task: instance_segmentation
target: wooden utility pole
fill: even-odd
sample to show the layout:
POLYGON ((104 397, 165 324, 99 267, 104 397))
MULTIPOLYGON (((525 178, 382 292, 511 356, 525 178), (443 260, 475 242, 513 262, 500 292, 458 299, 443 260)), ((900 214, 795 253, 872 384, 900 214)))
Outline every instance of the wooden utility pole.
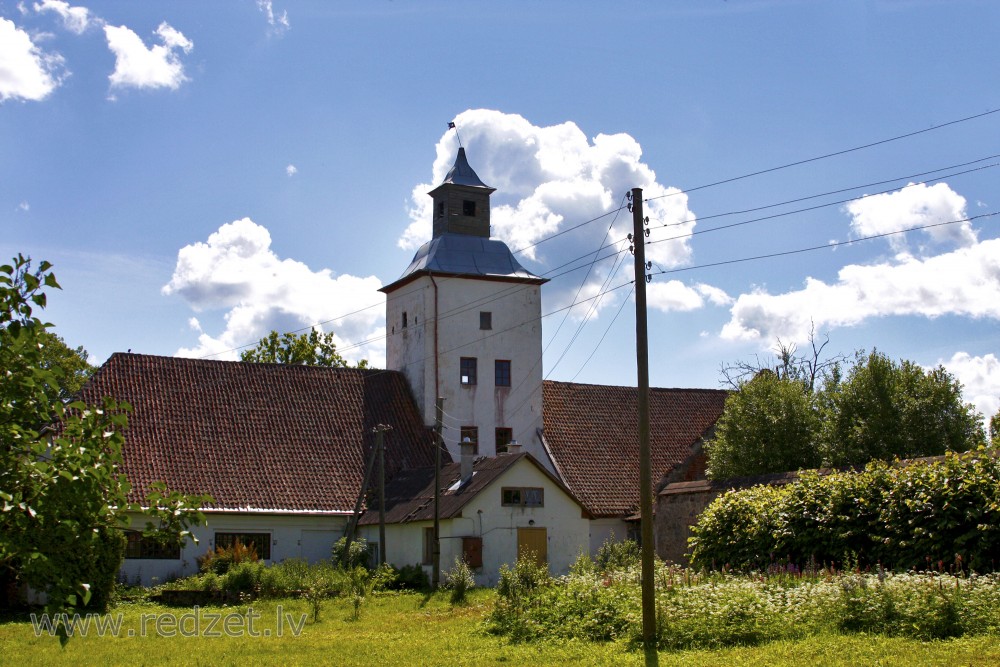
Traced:
POLYGON ((444 399, 439 396, 436 400, 436 412, 434 432, 435 463, 434 482, 434 511, 432 557, 432 589, 439 589, 440 579, 440 489, 441 449, 443 445, 442 434, 443 412, 444 399))
POLYGON ((364 499, 367 494, 370 482, 370 478, 374 470, 378 447, 373 447, 370 453, 364 475, 364 479, 356 501, 353 513, 345 529, 345 545, 342 557, 347 558, 349 554, 351 545, 353 541, 362 506, 364 499))
POLYGON ((639 483, 640 489, 642 632, 643 642, 647 652, 655 647, 656 635, 654 569, 654 543, 652 519, 652 482, 650 440, 648 346, 646 293, 645 226, 647 222, 643 215, 642 188, 633 188, 631 192, 631 202, 633 218, 633 234, 636 311, 636 344, 638 383, 639 483))
POLYGON ((385 466, 385 452, 384 433, 393 427, 382 424, 375 427, 379 464, 379 546, 378 565, 385 563, 385 479, 386 475, 385 466))

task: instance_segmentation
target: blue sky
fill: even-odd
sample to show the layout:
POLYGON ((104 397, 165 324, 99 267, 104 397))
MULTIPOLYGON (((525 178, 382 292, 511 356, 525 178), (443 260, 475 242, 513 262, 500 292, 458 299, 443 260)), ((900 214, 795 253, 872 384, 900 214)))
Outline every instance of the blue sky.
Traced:
POLYGON ((721 363, 767 356, 776 340, 804 344, 810 327, 829 339, 831 353, 877 348, 893 357, 948 367, 965 384, 966 398, 990 415, 1000 408, 1000 214, 1000 92, 1000 4, 987 0, 813 2, 748 0, 642 3, 282 2, 0 2, 0 252, 52 261, 64 291, 52 295, 47 315, 70 345, 84 345, 98 363, 116 351, 225 358, 273 328, 288 330, 316 324, 337 333, 346 356, 384 360, 382 296, 376 289, 398 277, 429 232, 426 192, 443 177, 457 150, 454 119, 474 169, 493 187, 494 230, 534 273, 562 274, 610 243, 595 265, 555 277, 544 289, 545 370, 550 379, 634 384, 634 315, 626 286, 561 312, 564 307, 631 279, 623 238, 630 224, 628 211, 614 215, 630 187, 643 187, 651 223, 649 254, 657 273, 650 285, 651 380, 658 386, 719 387, 721 363), (702 186, 870 144, 876 145, 709 187, 702 186), (848 245, 841 242, 914 227, 927 228, 848 245), (817 246, 822 250, 721 264, 817 246))

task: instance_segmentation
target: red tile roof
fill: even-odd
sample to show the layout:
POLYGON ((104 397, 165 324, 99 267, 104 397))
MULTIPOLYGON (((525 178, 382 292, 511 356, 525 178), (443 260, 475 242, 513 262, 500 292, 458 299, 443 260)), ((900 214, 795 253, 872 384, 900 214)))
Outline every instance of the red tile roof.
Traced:
POLYGON ((110 358, 82 391, 82 398, 90 403, 107 394, 132 405, 123 456, 124 471, 133 486, 130 501, 142 502, 151 482, 164 480, 170 488, 189 493, 209 493, 215 498, 209 509, 311 512, 351 512, 361 485, 368 452, 375 439, 370 429, 380 422, 394 427, 386 436, 386 460, 390 475, 403 468, 433 465, 432 436, 422 421, 403 374, 373 369, 344 369, 202 360, 117 353, 110 358))
MULTIPOLYGON (((543 389, 543 419, 545 440, 558 471, 567 485, 595 517, 625 517, 637 511, 639 499, 637 388, 544 381, 543 389)), ((650 392, 650 440, 652 456, 652 477, 654 484, 692 454, 693 447, 720 417, 727 394, 724 390, 652 388, 650 392)))

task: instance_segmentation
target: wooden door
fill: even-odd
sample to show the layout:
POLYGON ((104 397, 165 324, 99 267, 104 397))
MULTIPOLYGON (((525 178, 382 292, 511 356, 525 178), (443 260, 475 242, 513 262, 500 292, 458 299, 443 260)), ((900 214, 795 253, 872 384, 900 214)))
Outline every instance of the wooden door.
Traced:
POLYGON ((529 553, 536 563, 543 566, 547 565, 547 533, 546 528, 530 527, 532 528, 517 528, 517 535, 518 543, 517 547, 518 559, 522 557, 529 553))

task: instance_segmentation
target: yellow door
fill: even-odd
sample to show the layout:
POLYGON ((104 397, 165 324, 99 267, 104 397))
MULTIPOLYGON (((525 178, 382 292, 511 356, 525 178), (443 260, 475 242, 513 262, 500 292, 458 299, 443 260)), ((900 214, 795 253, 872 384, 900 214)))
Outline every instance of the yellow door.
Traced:
POLYGON ((530 555, 537 565, 547 566, 547 539, 546 528, 532 527, 534 528, 518 528, 517 536, 518 540, 518 549, 517 551, 519 560, 526 555, 530 555))

